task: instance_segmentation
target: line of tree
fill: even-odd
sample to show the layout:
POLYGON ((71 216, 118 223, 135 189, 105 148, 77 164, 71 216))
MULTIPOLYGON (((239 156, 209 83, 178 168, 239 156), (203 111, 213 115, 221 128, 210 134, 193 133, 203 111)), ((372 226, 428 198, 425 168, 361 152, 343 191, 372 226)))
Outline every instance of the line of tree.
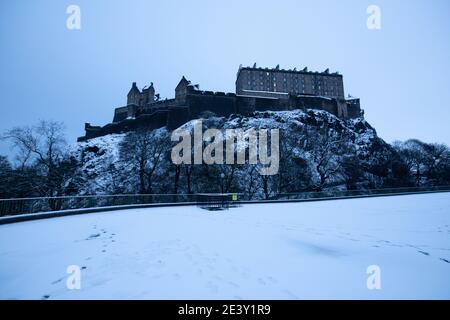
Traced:
POLYGON ((68 156, 67 146, 64 134, 64 126, 61 122, 45 121, 41 121, 33 127, 17 127, 7 131, 2 135, 2 139, 9 140, 15 150, 15 155, 14 164, 11 163, 8 158, 4 156, 0 156, 0 198, 6 198, 39 197, 49 197, 62 196, 68 192, 66 183, 72 178, 79 164, 72 158, 68 156))
POLYGON ((322 127, 304 126, 294 134, 280 131, 280 172, 272 177, 259 175, 259 165, 227 165, 223 164, 209 165, 174 165, 169 157, 174 143, 170 143, 170 133, 164 129, 154 130, 140 130, 126 134, 119 146, 118 160, 103 165, 100 173, 107 182, 94 190, 86 187, 89 182, 83 172, 83 159, 78 159, 70 152, 65 140, 63 123, 42 120, 36 126, 14 128, 4 133, 2 138, 10 140, 17 153, 12 163, 6 156, 0 156, 0 198, 31 197, 49 197, 99 192, 106 194, 139 193, 143 194, 160 193, 187 194, 209 192, 233 192, 246 193, 249 198, 269 198, 275 194, 326 190, 332 188, 352 190, 359 189, 450 185, 450 149, 444 144, 425 143, 418 140, 410 140, 385 146, 374 145, 366 157, 357 156, 355 146, 347 142, 352 138, 344 132, 339 133, 322 127))

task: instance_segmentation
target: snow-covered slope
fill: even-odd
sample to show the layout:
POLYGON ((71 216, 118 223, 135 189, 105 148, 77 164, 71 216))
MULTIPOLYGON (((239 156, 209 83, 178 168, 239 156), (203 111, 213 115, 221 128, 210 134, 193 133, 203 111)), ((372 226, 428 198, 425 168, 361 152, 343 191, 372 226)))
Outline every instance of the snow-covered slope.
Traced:
MULTIPOLYGON (((328 188, 347 188, 351 184, 351 188, 375 188, 385 186, 385 181, 393 174, 392 163, 395 153, 391 146, 378 137, 376 131, 362 118, 344 121, 324 111, 310 110, 294 110, 278 112, 257 112, 252 116, 233 115, 227 118, 211 117, 202 120, 204 129, 213 128, 222 130, 234 128, 279 129, 281 145, 280 150, 281 157, 280 170, 284 178, 294 174, 303 182, 297 185, 291 181, 285 183, 288 187, 278 189, 274 186, 283 184, 272 180, 270 185, 271 193, 290 192, 328 188), (326 181, 320 181, 322 172, 333 172, 326 177, 326 181), (324 150, 331 156, 326 159, 317 159, 317 155, 323 156, 324 150), (351 171, 360 170, 356 173, 351 171)), ((78 194, 138 193, 136 173, 137 169, 119 158, 119 147, 126 134, 120 134, 92 139, 87 142, 78 143, 71 154, 81 162, 77 183, 78 194)), ((171 185, 174 176, 168 155, 161 164, 165 166, 157 174, 164 183, 151 186, 155 193, 170 193, 174 191, 187 192, 182 171, 179 179, 181 184, 176 188, 171 185)), ((213 181, 206 181, 201 186, 198 179, 192 179, 192 192, 219 192, 215 176, 220 170, 213 172, 197 172, 193 171, 193 176, 210 177, 213 181)), ((245 192, 249 179, 247 169, 239 167, 234 174, 240 178, 233 178, 229 192, 245 192)), ((192 120, 181 127, 190 131, 199 120, 192 120)), ((255 197, 262 197, 262 190, 254 190, 255 197)), ((167 134, 167 146, 169 150, 173 144, 167 134)), ((165 132, 165 127, 157 130, 165 132)))
POLYGON ((450 194, 437 194, 285 204, 261 204, 247 205, 221 212, 209 212, 196 207, 142 209, 57 218, 0 226, 0 299, 7 299, 126 299, 307 299, 311 298, 404 299, 450 299, 450 194), (81 269, 81 290, 68 290, 66 269, 69 265, 78 265, 81 269), (377 265, 381 271, 381 290, 367 289, 367 267, 377 265))
POLYGON ((114 169, 119 160, 119 144, 123 139, 126 134, 113 134, 93 139, 86 142, 78 142, 72 149, 71 154, 78 160, 81 165, 79 172, 79 178, 83 181, 81 182, 82 188, 79 193, 80 195, 87 194, 111 194, 113 191, 111 182, 114 180, 115 176, 114 169))

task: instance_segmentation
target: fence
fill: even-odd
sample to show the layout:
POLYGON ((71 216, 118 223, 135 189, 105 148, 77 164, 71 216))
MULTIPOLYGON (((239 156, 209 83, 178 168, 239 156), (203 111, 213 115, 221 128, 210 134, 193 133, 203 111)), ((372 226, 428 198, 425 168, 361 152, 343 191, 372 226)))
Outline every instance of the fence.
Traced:
MULTIPOLYGON (((8 216, 42 212, 89 208, 110 207, 126 205, 153 204, 188 203, 207 206, 213 206, 219 202, 223 205, 223 199, 216 200, 217 195, 211 194, 148 194, 144 195, 136 194, 127 194, 123 195, 102 195, 80 196, 51 197, 43 198, 28 198, 0 199, 0 216, 8 216)), ((438 187, 424 187, 400 188, 359 190, 308 192, 290 193, 284 193, 271 195, 263 199, 252 199, 248 194, 227 194, 226 197, 230 203, 255 202, 294 201, 343 198, 360 197, 382 195, 387 195, 438 192, 450 191, 450 186, 440 186, 438 187)))
POLYGON ((285 193, 277 194, 267 197, 266 201, 267 200, 297 200, 320 199, 324 199, 361 197, 367 196, 405 194, 423 193, 436 192, 441 192, 450 191, 450 186, 437 186, 433 187, 414 187, 392 188, 375 189, 353 190, 341 190, 324 191, 312 192, 290 193, 285 193))
POLYGON ((107 207, 137 204, 179 203, 184 202, 189 202, 196 203, 196 198, 194 194, 150 194, 146 195, 134 194, 126 194, 124 195, 101 195, 79 196, 50 197, 38 198, 26 198, 4 199, 0 199, 0 216, 24 214, 41 212, 88 208, 107 207))

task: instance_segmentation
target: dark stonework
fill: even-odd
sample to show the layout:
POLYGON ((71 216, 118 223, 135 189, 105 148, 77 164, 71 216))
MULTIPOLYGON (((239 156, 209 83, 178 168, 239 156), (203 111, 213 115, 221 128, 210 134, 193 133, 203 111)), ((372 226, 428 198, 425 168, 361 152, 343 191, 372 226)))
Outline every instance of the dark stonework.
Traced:
POLYGON ((144 127, 152 129, 166 126, 170 129, 174 129, 191 120, 201 117, 214 115, 226 117, 236 113, 251 116, 254 111, 277 111, 299 109, 313 109, 324 110, 336 116, 344 119, 362 116, 359 99, 354 98, 346 100, 344 96, 343 81, 342 75, 336 73, 330 74, 328 70, 322 73, 310 72, 305 68, 301 71, 260 68, 239 68, 236 84, 236 94, 210 91, 200 91, 197 85, 193 85, 183 76, 175 90, 175 99, 160 100, 152 84, 141 91, 134 82, 127 96, 127 105, 115 109, 113 122, 102 127, 85 124, 85 136, 78 138, 78 141, 85 141, 92 138, 114 133, 121 133, 144 127))

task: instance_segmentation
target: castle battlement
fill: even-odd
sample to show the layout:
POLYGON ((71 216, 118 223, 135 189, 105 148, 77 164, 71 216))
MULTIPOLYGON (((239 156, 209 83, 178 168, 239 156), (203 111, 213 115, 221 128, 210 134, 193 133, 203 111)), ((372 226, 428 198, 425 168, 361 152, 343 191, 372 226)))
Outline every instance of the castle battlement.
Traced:
POLYGON ((256 64, 253 67, 247 66, 246 67, 240 66, 238 72, 238 73, 242 70, 258 71, 265 72, 280 72, 285 73, 302 74, 323 75, 329 76, 342 77, 342 75, 338 72, 329 73, 331 72, 328 68, 322 72, 318 71, 312 71, 307 68, 309 67, 305 67, 302 69, 297 70, 297 68, 289 69, 283 69, 278 66, 274 68, 262 67, 257 67, 256 64))

